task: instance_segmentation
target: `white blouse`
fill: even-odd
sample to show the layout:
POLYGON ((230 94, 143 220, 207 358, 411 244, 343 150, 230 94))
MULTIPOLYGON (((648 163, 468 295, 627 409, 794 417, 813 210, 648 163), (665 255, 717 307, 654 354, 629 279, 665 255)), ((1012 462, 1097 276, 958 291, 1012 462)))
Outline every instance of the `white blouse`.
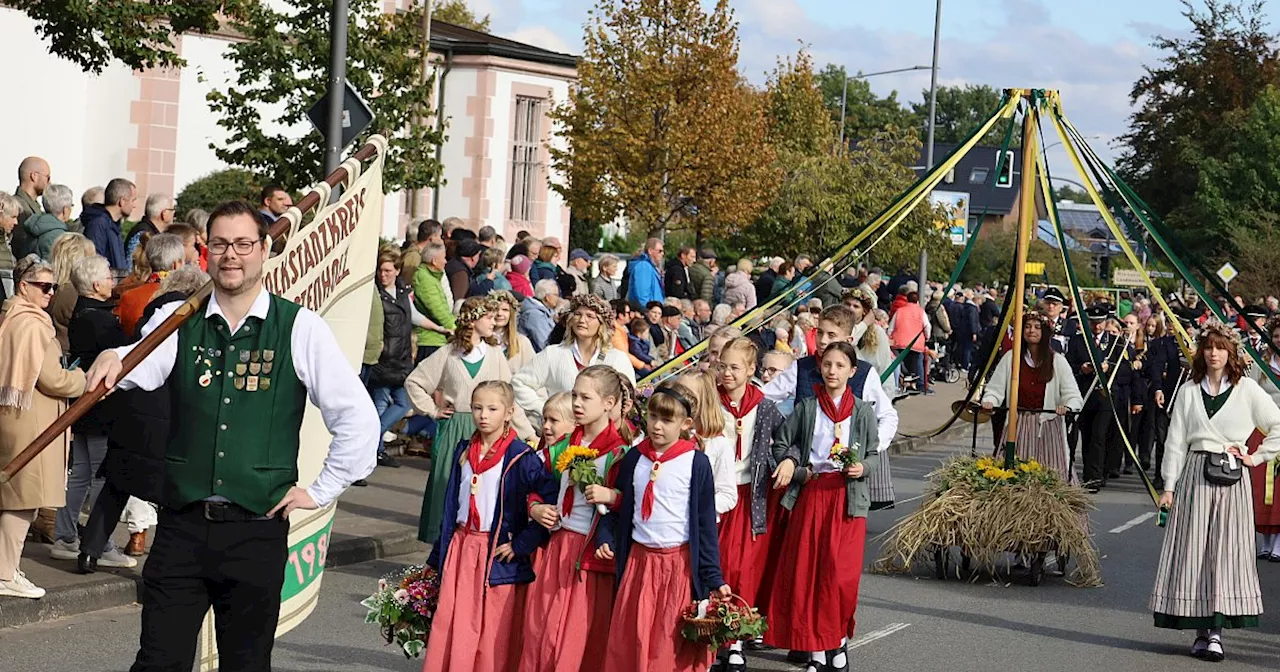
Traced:
MULTIPOLYGON (((595 512, 594 506, 588 503, 584 493, 573 485, 570 478, 570 474, 566 472, 562 474, 559 494, 556 502, 563 502, 567 491, 571 488, 575 488, 573 505, 569 516, 561 518, 560 526, 583 535, 589 535, 595 512)), ((594 460, 597 472, 602 477, 604 477, 609 455, 604 454, 594 460)))
POLYGON ((728 441, 729 454, 734 463, 735 484, 742 485, 750 484, 752 479, 750 455, 755 434, 755 426, 759 405, 747 413, 742 419, 743 430, 741 459, 737 459, 736 451, 737 443, 737 421, 728 410, 723 410, 726 424, 725 435, 728 441))
MULTIPOLYGON (((500 459, 494 466, 481 473, 477 484, 479 488, 476 494, 476 504, 479 515, 479 531, 488 532, 491 527, 498 500, 504 461, 500 459)), ((468 521, 473 472, 469 461, 464 461, 461 467, 459 494, 459 506, 455 522, 459 525, 465 527, 468 521)))
POLYGON ((734 509, 738 503, 737 482, 735 471, 735 448, 732 439, 723 434, 709 439, 704 438, 704 451, 711 464, 715 489, 715 505, 718 523, 720 515, 734 509))
MULTIPOLYGON (((814 436, 810 454, 810 468, 816 474, 831 473, 839 471, 842 467, 830 459, 830 453, 837 431, 842 435, 841 443, 851 447, 851 435, 852 415, 837 426, 819 407, 816 417, 814 429, 814 436)), ((834 399, 837 408, 841 399, 834 399)))
POLYGON ((662 464, 658 478, 654 483, 654 501, 651 516, 647 521, 642 518, 642 503, 645 490, 650 483, 653 461, 640 454, 633 477, 634 499, 633 526, 633 541, 651 548, 675 548, 688 542, 691 525, 689 506, 694 453, 690 452, 662 464))

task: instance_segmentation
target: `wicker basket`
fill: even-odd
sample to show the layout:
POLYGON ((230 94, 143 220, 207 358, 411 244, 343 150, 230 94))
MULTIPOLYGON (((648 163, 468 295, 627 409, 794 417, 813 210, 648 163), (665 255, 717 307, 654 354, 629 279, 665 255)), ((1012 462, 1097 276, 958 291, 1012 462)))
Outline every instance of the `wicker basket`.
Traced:
MULTIPOLYGON (((716 634, 720 628, 725 627, 722 619, 716 616, 701 617, 682 617, 682 625, 687 626, 699 640, 709 639, 716 634)), ((749 623, 757 622, 762 618, 758 611, 737 594, 731 594, 729 599, 738 601, 745 609, 744 622, 749 623)))

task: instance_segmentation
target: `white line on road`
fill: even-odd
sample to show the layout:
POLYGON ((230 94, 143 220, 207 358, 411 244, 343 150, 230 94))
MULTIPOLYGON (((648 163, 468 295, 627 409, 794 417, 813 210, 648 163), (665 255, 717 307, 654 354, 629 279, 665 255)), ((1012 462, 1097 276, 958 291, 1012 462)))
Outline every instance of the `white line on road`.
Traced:
POLYGON ((1110 530, 1110 533, 1114 534, 1118 534, 1139 525, 1155 516, 1156 512, 1147 512, 1114 529, 1110 530))
POLYGON ((873 631, 855 639, 847 644, 847 648, 852 649, 860 647, 909 627, 910 623, 893 623, 883 628, 873 631))
POLYGON ((925 494, 918 495, 914 497, 896 502, 898 504, 903 504, 918 500, 924 497, 928 493, 923 493, 925 494))

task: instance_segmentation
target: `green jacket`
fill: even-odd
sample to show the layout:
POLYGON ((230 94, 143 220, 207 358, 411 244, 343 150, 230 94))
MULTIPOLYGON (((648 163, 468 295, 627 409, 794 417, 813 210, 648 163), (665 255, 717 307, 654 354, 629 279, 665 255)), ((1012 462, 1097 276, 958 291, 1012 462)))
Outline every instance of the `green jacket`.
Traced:
POLYGON ((694 299, 700 298, 714 305, 715 274, 703 260, 697 260, 688 270, 690 281, 690 289, 694 299))
POLYGON ((362 364, 371 366, 377 364, 384 346, 384 319, 383 305, 376 288, 372 293, 371 316, 369 322, 365 346, 362 360, 362 364))
POLYGON ((51 247, 57 238, 68 231, 67 225, 56 216, 46 213, 30 216, 22 225, 26 235, 26 246, 21 252, 22 256, 35 252, 42 259, 47 261, 51 259, 51 247))
MULTIPOLYGON (((811 474, 809 469, 814 427, 819 407, 816 397, 809 397, 796 402, 794 410, 774 434, 773 451, 776 462, 791 458, 797 466, 790 485, 780 501, 787 510, 793 509, 803 485, 811 474)), ((873 405, 859 400, 855 405, 851 421, 851 437, 859 446, 859 458, 864 466, 863 477, 856 479, 846 479, 846 516, 851 517, 866 517, 870 506, 868 475, 877 469, 879 464, 877 424, 873 405)))
MULTIPOLYGON (((425 264, 421 264, 415 271, 411 285, 414 293, 414 304, 418 311, 437 325, 451 330, 456 327, 456 321, 442 286, 443 271, 435 271, 425 264)), ((448 338, 446 334, 421 328, 415 328, 418 346, 441 346, 446 344, 448 338)))

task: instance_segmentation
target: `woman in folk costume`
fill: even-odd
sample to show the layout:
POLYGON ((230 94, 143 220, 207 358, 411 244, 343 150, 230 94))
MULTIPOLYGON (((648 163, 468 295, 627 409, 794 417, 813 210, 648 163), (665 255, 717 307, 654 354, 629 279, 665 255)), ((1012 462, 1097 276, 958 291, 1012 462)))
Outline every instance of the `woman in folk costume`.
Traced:
MULTIPOLYGON (((1277 483, 1280 479, 1280 457, 1250 469, 1250 475, 1252 484, 1255 527, 1257 538, 1257 558, 1280 564, 1280 499, 1277 495, 1277 483)), ((1280 406, 1280 391, 1272 380, 1273 376, 1280 380, 1280 356, 1269 345, 1258 352, 1270 371, 1270 376, 1250 360, 1249 377, 1256 381, 1274 402, 1280 406)), ((1280 317, 1271 319, 1267 326, 1267 332, 1272 343, 1280 344, 1280 317)), ((1261 444, 1263 437, 1256 431, 1248 442, 1248 448, 1255 450, 1261 444)))
MULTIPOLYGON (((67 399, 81 395, 85 388, 85 374, 80 369, 64 370, 60 363, 61 349, 56 339, 54 325, 46 310, 57 289, 52 267, 30 255, 18 262, 14 270, 14 296, 5 302, 0 320, 0 463, 7 464, 43 432, 66 409, 67 399)), ((18 567, 28 531, 40 508, 59 508, 64 505, 67 475, 67 456, 71 437, 69 431, 57 437, 23 469, 0 487, 0 595, 36 599, 43 597, 46 592, 32 583, 18 567)))
POLYGON ((524 334, 519 333, 515 316, 519 315, 520 303, 510 291, 496 289, 489 292, 488 296, 496 300, 496 311, 494 315, 494 338, 507 356, 509 366, 513 374, 521 369, 535 354, 532 344, 524 334))
POLYGON ((733 509, 738 503, 738 491, 734 466, 735 459, 733 441, 727 433, 727 421, 721 408, 714 375, 706 372, 687 372, 676 378, 676 383, 694 404, 694 433, 700 440, 700 448, 707 456, 711 463, 715 488, 715 503, 717 522, 723 514, 733 509))
POLYGON ((698 672, 708 669, 714 654, 704 645, 684 640, 679 633, 682 611, 693 601, 714 595, 727 598, 732 592, 721 576, 715 515, 714 483, 710 462, 692 437, 694 405, 681 388, 665 385, 655 390, 647 405, 647 437, 618 462, 615 487, 599 500, 612 509, 597 529, 597 559, 615 561, 619 579, 610 629, 610 644, 602 670, 610 672, 698 672))
POLYGON ((564 339, 560 344, 550 345, 532 357, 512 379, 518 406, 528 414, 531 423, 539 425, 538 411, 552 394, 571 390, 579 372, 589 366, 603 364, 612 367, 634 383, 635 375, 627 352, 612 348, 614 312, 607 302, 595 295, 574 296, 570 301, 564 339))
MULTIPOLYGON (((1047 318, 1039 312, 1027 312, 1023 318, 1023 354, 1019 364, 1017 453, 1020 459, 1034 459, 1045 468, 1058 474, 1065 481, 1070 482, 1069 455, 1065 417, 1066 413, 1079 411, 1083 406, 1083 399, 1066 358, 1052 350, 1047 318)), ((983 394, 982 405, 986 411, 1007 403, 1013 355, 1009 350, 1003 354, 983 394)))
POLYGON ((778 464, 774 486, 788 488, 780 503, 790 511, 780 555, 788 561, 776 567, 769 607, 769 628, 765 634, 765 644, 778 648, 812 652, 805 672, 848 671, 846 641, 854 632, 858 592, 863 566, 866 518, 870 505, 867 476, 877 468, 880 458, 875 414, 869 403, 857 400, 847 386, 858 357, 852 344, 838 341, 825 347, 820 366, 822 379, 815 396, 801 400, 774 437, 773 452, 778 464), (843 467, 832 454, 846 452, 858 459, 843 467))
POLYGON ((1234 332, 1218 322, 1206 323, 1192 363, 1191 380, 1180 387, 1174 399, 1162 468, 1165 489, 1158 503, 1170 512, 1150 604, 1156 627, 1197 630, 1191 655, 1220 662, 1224 657, 1222 628, 1257 627, 1263 606, 1255 559, 1249 545, 1254 521, 1250 486, 1240 471, 1271 461, 1280 451, 1280 410, 1257 383, 1243 375, 1245 366, 1239 354, 1240 343, 1234 332), (1254 454, 1246 454, 1245 442, 1257 427, 1267 435, 1254 454))
MULTIPOLYGON (((438 536, 445 504, 444 485, 452 467, 448 458, 460 443, 468 441, 476 429, 466 405, 476 385, 488 381, 510 382, 511 375, 505 354, 493 345, 495 302, 485 297, 471 297, 463 303, 450 344, 439 349, 418 365, 405 381, 405 388, 414 410, 440 421, 434 442, 432 472, 425 491, 418 537, 425 543, 430 543, 438 536)), ((523 415, 518 413, 513 422, 517 435, 524 440, 532 440, 536 434, 523 415)))
MULTIPOLYGON (((614 567, 610 562, 595 559, 591 540, 601 517, 587 493, 581 492, 567 471, 575 454, 589 449, 599 455, 592 461, 601 479, 607 483, 613 472, 613 467, 629 447, 629 433, 611 418, 625 395, 622 375, 608 366, 595 365, 580 372, 573 390, 572 413, 576 425, 570 434, 549 449, 551 473, 560 483, 558 498, 531 504, 532 519, 552 531, 551 541, 537 563, 537 580, 529 591, 524 628, 524 646, 519 672, 572 672, 601 669, 608 644, 608 629, 613 607, 614 567)), ((605 490, 603 484, 586 488, 605 490)))
MULTIPOLYGON (((771 485, 776 467, 772 452, 772 436, 785 419, 773 403, 751 381, 756 369, 757 347, 749 338, 735 338, 720 350, 718 391, 732 447, 731 458, 737 491, 737 506, 722 514, 718 538, 721 551, 721 565, 725 582, 737 588, 737 594, 767 615, 767 599, 770 587, 769 574, 776 565, 782 537, 779 533, 782 490, 774 490, 771 485)), ((742 641, 731 643, 722 660, 725 672, 743 672, 746 668, 742 641)))
POLYGON ((526 587, 534 578, 530 555, 547 540, 547 531, 529 518, 527 503, 532 499, 554 497, 556 486, 534 449, 517 438, 512 425, 515 398, 508 382, 488 381, 478 384, 471 395, 470 412, 477 430, 442 459, 450 468, 445 491, 445 519, 426 564, 440 573, 440 597, 426 650, 423 672, 504 672, 514 669, 519 659, 526 587))

